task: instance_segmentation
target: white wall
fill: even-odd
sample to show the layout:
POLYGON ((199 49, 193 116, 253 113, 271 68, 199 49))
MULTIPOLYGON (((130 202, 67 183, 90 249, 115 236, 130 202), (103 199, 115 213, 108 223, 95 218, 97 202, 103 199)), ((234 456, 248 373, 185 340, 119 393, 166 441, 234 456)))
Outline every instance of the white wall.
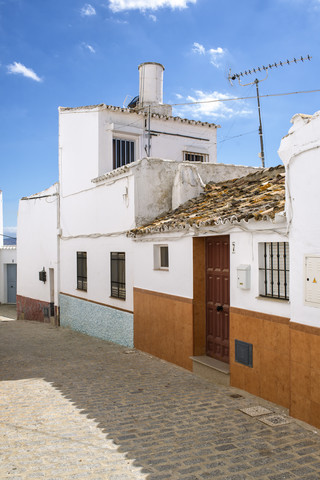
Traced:
POLYGON ((59 149, 60 163, 59 167, 60 173, 61 191, 62 195, 68 195, 91 187, 91 179, 98 175, 99 150, 99 112, 94 110, 79 111, 74 109, 63 111, 60 108, 59 121, 59 149))
POLYGON ((193 270, 192 237, 184 237, 175 239, 174 235, 165 235, 152 239, 149 237, 148 241, 133 241, 134 245, 134 286, 138 288, 154 291, 170 295, 174 295, 189 298, 193 298, 193 270), (160 244, 169 246, 169 270, 154 270, 154 246, 160 244))
MULTIPOLYGON (((134 241, 134 287, 189 298, 193 298, 193 238, 189 236, 178 237, 174 233, 150 236, 134 241), (169 246, 169 270, 154 270, 153 261, 153 251, 154 245, 161 245, 169 246)), ((229 232, 230 236, 230 306, 285 317, 290 317, 290 302, 281 300, 264 298, 259 295, 259 258, 258 251, 260 242, 283 242, 289 240, 285 236, 271 231, 269 222, 262 233, 249 233, 238 230, 229 232), (243 264, 251 265, 251 285, 248 291, 237 287, 237 267, 243 264), (235 253, 232 253, 232 245, 233 241, 235 245, 235 253)), ((261 222, 258 228, 262 228, 261 222)), ((226 234, 221 231, 221 235, 226 234)))
MULTIPOLYGON (((260 291, 259 278, 259 243, 270 242, 288 242, 288 237, 271 231, 269 222, 264 231, 258 233, 253 231, 252 233, 240 231, 230 233, 230 302, 231 306, 264 313, 272 315, 278 315, 290 318, 290 302, 283 300, 279 300, 271 298, 265 298, 259 295, 260 291), (240 289, 237 285, 237 267, 244 264, 250 266, 250 289, 240 289), (232 253, 233 247, 234 242, 235 253, 232 253)), ((262 228, 262 222, 256 222, 256 228, 262 228)))
POLYGON ((17 237, 17 295, 19 295, 43 301, 50 302, 50 293, 49 268, 54 268, 55 272, 55 304, 57 304, 58 298, 57 291, 58 287, 57 282, 57 218, 58 198, 56 194, 58 190, 58 185, 56 184, 48 189, 34 196, 21 199, 19 203, 17 237), (46 284, 39 280, 39 272, 45 267, 47 274, 47 279, 46 284), (46 198, 38 198, 44 196, 46 198))
MULTIPOLYGON (((305 305, 305 283, 304 258, 306 254, 320 255, 320 217, 319 213, 320 197, 319 179, 320 175, 320 113, 318 112, 313 116, 295 115, 292 120, 293 127, 289 130, 289 134, 282 139, 279 151, 280 156, 286 167, 287 197, 286 199, 289 217, 290 229, 289 233, 291 258, 290 262, 291 282, 291 321, 312 326, 320 327, 320 307, 305 305)), ((317 277, 320 278, 320 270, 317 277)))
POLYGON ((103 184, 97 185, 90 184, 92 189, 68 196, 61 195, 61 223, 62 237, 81 235, 93 235, 119 232, 128 230, 134 226, 134 182, 133 175, 128 174, 118 177, 103 184))
MULTIPOLYGON (((92 179, 113 169, 113 151, 112 142, 113 138, 122 138, 135 141, 135 156, 137 160, 146 156, 145 146, 147 145, 147 120, 145 116, 126 109, 113 108, 102 105, 93 107, 59 108, 59 144, 61 193, 65 196, 90 188, 92 179)), ((151 116, 151 130, 168 133, 171 135, 160 133, 152 135, 150 156, 170 159, 176 161, 183 161, 183 150, 209 154, 209 163, 216 163, 216 127, 212 126, 192 124, 184 120, 168 118, 160 118, 151 116)))
POLYGON ((60 253, 61 257, 61 292, 67 294, 123 309, 133 311, 133 269, 134 259, 133 242, 124 235, 116 237, 112 237, 88 238, 86 237, 61 241, 60 253), (110 252, 125 252, 126 256, 126 300, 117 299, 110 296, 111 292, 110 277, 110 252), (77 289, 77 278, 76 255, 78 251, 82 251, 87 252, 87 278, 88 286, 86 292, 77 289))

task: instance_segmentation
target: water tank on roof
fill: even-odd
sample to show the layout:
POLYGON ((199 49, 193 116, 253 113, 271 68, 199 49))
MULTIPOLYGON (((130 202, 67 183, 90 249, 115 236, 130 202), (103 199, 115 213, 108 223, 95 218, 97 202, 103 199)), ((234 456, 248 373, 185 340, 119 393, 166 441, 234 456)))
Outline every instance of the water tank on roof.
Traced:
POLYGON ((139 65, 139 102, 142 106, 149 105, 158 105, 163 103, 163 74, 164 68, 161 64, 153 62, 146 62, 139 65))

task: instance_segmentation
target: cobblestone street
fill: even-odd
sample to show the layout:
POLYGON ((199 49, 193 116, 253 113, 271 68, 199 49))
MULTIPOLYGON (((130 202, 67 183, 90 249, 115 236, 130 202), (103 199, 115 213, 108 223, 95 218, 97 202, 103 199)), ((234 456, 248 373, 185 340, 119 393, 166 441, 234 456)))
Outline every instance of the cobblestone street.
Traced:
POLYGON ((261 405, 276 413, 284 416, 287 412, 258 398, 237 390, 207 383, 182 369, 142 353, 68 330, 34 322, 8 320, 0 313, 0 450, 1 454, 0 479, 26 479, 147 480, 202 480, 206 479, 229 480, 259 479, 272 480, 293 479, 320 480, 320 431, 288 417, 289 424, 270 426, 261 421, 261 417, 251 417, 238 409, 261 405))

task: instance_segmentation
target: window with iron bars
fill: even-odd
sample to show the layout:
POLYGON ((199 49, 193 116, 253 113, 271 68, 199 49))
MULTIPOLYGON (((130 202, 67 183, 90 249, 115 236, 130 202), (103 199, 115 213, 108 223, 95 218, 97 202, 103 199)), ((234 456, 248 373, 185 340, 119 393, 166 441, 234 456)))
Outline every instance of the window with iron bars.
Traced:
POLYGON ((289 242, 266 242, 259 245, 260 250, 259 254, 260 262, 259 272, 260 276, 260 296, 268 297, 278 299, 289 300, 289 242))
POLYGON ((115 169, 135 161, 135 142, 130 140, 121 139, 113 138, 113 168, 115 169))
POLYGON ((183 159, 184 161, 201 162, 208 162, 209 155, 207 154, 192 152, 183 151, 183 159))
POLYGON ((126 299, 125 270, 125 252, 110 252, 111 274, 111 297, 118 298, 124 300, 126 299))
POLYGON ((77 289, 80 290, 87 291, 87 252, 77 252, 77 289))

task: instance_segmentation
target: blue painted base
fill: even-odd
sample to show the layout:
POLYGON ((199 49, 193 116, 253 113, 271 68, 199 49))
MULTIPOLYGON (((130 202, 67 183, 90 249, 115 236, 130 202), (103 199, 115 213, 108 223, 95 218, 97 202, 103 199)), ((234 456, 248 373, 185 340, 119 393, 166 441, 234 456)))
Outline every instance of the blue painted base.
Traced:
POLYGON ((60 325, 96 337, 129 347, 133 347, 133 314, 125 312, 72 297, 66 295, 60 294, 60 325))

